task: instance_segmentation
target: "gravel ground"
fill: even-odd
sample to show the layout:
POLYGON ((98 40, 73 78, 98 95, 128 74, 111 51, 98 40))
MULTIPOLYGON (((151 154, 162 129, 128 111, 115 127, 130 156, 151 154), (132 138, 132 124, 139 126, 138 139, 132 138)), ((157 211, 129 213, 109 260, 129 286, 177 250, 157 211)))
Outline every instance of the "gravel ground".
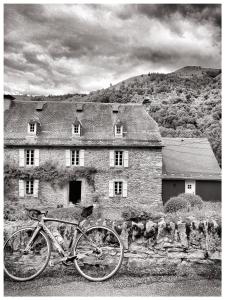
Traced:
POLYGON ((174 276, 144 276, 140 277, 123 274, 118 274, 107 281, 98 283, 88 281, 77 274, 76 270, 70 267, 67 269, 63 269, 53 271, 48 269, 41 275, 32 281, 19 283, 18 282, 14 282, 7 278, 5 278, 4 291, 4 296, 221 296, 221 282, 219 279, 191 278, 178 278, 174 276))

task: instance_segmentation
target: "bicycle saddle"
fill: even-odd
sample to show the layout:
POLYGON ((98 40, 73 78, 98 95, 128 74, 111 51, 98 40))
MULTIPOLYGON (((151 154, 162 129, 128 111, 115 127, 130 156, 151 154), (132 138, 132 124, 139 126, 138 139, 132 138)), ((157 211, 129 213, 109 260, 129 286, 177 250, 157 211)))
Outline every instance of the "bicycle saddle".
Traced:
POLYGON ((37 209, 30 209, 25 207, 25 209, 28 213, 28 215, 31 219, 38 220, 38 219, 40 215, 44 215, 46 216, 48 212, 49 211, 41 211, 37 209))

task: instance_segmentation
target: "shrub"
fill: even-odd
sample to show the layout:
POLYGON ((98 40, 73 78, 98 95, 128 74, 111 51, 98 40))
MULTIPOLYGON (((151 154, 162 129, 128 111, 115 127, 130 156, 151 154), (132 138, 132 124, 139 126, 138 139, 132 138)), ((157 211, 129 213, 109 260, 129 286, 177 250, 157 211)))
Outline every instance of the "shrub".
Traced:
POLYGON ((170 198, 166 204, 165 205, 165 212, 167 212, 171 213, 183 210, 188 211, 192 208, 195 208, 202 209, 204 203, 201 197, 197 195, 192 194, 182 193, 175 197, 170 198))
POLYGON ((201 197, 197 195, 185 193, 178 195, 178 197, 182 197, 184 199, 188 202, 189 202, 191 207, 198 207, 196 208, 202 209, 204 203, 201 197))
POLYGON ((176 212, 182 210, 189 210, 190 206, 190 203, 185 199, 183 197, 177 196, 178 197, 173 197, 169 199, 166 203, 164 208, 166 213, 171 213, 176 212))

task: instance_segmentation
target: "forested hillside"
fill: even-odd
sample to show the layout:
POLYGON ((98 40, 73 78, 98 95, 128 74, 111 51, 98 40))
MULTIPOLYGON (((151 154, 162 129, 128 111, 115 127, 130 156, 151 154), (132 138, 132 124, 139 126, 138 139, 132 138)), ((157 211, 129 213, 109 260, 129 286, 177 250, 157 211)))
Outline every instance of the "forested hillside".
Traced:
MULTIPOLYGON (((175 137, 208 137, 219 164, 221 165, 221 70, 217 69, 209 69, 198 67, 185 67, 169 74, 163 74, 153 73, 145 74, 128 79, 108 88, 96 91, 86 95, 79 94, 75 95, 51 96, 46 98, 50 100, 63 100, 74 101, 115 102, 126 103, 130 102, 143 103, 149 113, 156 121, 159 125, 162 136, 175 137)), ((37 99, 37 96, 31 99, 37 99)))
POLYGON ((147 74, 128 79, 114 86, 91 93, 83 98, 86 101, 115 102, 119 102, 123 103, 132 102, 143 103, 149 113, 156 121, 159 125, 162 136, 175 137, 208 137, 219 164, 221 165, 221 75, 221 71, 217 69, 206 69, 198 67, 186 67, 169 74, 147 74))

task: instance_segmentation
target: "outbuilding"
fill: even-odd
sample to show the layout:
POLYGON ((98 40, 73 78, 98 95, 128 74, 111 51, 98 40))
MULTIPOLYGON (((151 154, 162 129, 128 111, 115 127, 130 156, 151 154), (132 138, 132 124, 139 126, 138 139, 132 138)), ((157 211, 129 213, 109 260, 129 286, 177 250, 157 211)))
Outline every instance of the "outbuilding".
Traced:
POLYGON ((206 138, 163 138, 163 142, 164 146, 162 152, 163 165, 162 170, 162 199, 164 204, 172 197, 182 193, 189 193, 201 196, 204 201, 221 201, 221 170, 216 159, 209 142, 206 138))

